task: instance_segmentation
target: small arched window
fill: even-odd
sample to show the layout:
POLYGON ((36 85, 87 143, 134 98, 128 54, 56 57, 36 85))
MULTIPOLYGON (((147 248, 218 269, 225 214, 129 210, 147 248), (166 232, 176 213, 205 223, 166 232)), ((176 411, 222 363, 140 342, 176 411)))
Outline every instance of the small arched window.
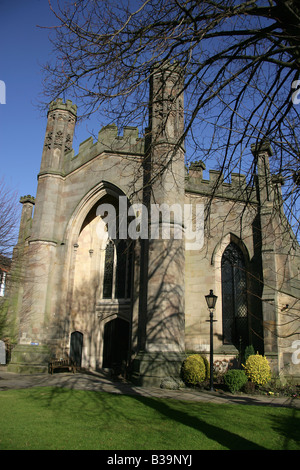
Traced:
POLYGON ((235 243, 230 243, 225 250, 222 257, 222 300, 223 340, 224 344, 232 344, 239 349, 241 345, 244 349, 249 343, 248 317, 247 296, 247 283, 244 257, 239 247, 235 243))

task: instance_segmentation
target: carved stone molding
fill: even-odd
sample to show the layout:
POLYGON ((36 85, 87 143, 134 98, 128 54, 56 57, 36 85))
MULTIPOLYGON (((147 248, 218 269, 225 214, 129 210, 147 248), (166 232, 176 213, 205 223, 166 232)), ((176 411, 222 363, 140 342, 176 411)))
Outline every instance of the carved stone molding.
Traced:
POLYGON ((63 143, 63 133, 62 131, 58 131, 55 136, 54 143, 55 146, 61 148, 63 143))
POLYGON ((44 146, 49 149, 51 148, 52 141, 53 135, 53 133, 52 132, 48 132, 45 138, 45 142, 44 146))

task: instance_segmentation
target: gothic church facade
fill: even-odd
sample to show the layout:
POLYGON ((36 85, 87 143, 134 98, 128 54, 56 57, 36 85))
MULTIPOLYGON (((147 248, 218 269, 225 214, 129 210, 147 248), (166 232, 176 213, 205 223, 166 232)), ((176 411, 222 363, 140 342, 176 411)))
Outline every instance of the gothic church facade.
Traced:
POLYGON ((15 249, 12 270, 21 273, 18 282, 12 284, 10 295, 13 300, 11 312, 17 340, 10 365, 11 370, 46 371, 49 358, 71 356, 83 368, 94 370, 126 366, 131 372, 131 377, 141 384, 159 384, 163 378, 178 375, 186 352, 209 353, 209 317, 205 297, 211 289, 218 297, 214 317, 214 364, 223 370, 248 344, 267 357, 275 374, 283 376, 299 376, 299 365, 293 359, 295 341, 299 339, 299 246, 282 213, 280 203, 281 180, 271 176, 269 161, 273 152, 267 142, 252 150, 257 170, 255 184, 249 185, 243 175, 231 174, 231 183, 223 182, 220 172, 210 171, 208 181, 203 178, 204 164, 200 161, 185 167, 184 142, 180 142, 184 124, 183 79, 179 70, 171 66, 154 70, 150 85, 149 137, 140 139, 137 128, 125 127, 121 137, 115 125, 102 128, 95 143, 91 137, 81 144, 77 156, 72 148, 77 109, 71 101, 56 100, 50 104, 36 197, 26 196, 20 200, 23 206, 18 244, 15 249), (195 240, 189 239, 184 218, 185 208, 191 209, 190 227, 195 240), (148 218, 153 208, 171 208, 170 213, 161 211, 155 220, 148 218), (168 236, 164 237, 153 229, 167 229, 168 236), (108 218, 111 207, 115 222, 108 218))

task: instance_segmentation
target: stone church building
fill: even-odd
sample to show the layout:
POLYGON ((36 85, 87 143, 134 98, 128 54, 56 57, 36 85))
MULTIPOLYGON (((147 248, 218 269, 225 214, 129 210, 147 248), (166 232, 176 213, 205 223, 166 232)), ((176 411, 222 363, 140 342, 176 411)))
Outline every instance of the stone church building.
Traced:
POLYGON ((197 352, 208 355, 210 347, 209 313, 204 296, 212 290, 218 297, 214 317, 214 360, 216 368, 223 369, 249 344, 267 357, 275 374, 282 376, 299 376, 299 365, 294 353, 299 339, 300 249, 281 209, 280 198, 282 180, 270 173, 271 147, 265 142, 252 149, 256 172, 254 184, 248 184, 244 175, 232 174, 230 183, 224 182, 220 173, 210 170, 208 180, 203 179, 204 164, 199 160, 185 167, 184 141, 180 139, 184 126, 183 76, 175 66, 155 69, 150 83, 149 126, 146 137, 140 138, 136 127, 125 127, 120 135, 116 126, 110 125, 101 129, 95 143, 92 137, 80 144, 77 156, 72 148, 77 109, 71 101, 58 99, 50 103, 36 197, 26 196, 19 201, 23 204, 18 243, 14 251, 12 274, 19 279, 11 285, 11 321, 14 325, 17 344, 13 351, 10 370, 45 372, 50 358, 70 356, 83 368, 94 370, 127 366, 131 377, 141 384, 159 384, 162 378, 178 375, 186 353, 197 352))

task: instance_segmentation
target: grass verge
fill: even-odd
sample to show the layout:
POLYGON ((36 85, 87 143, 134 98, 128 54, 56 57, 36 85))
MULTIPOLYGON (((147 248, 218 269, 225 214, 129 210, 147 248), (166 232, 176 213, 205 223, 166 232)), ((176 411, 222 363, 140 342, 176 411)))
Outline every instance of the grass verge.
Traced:
POLYGON ((5 450, 133 450, 222 450, 226 449, 239 450, 300 450, 300 441, 299 410, 279 407, 204 403, 111 394, 101 392, 74 390, 61 388, 42 387, 38 388, 4 391, 0 392, 0 449, 5 450))

